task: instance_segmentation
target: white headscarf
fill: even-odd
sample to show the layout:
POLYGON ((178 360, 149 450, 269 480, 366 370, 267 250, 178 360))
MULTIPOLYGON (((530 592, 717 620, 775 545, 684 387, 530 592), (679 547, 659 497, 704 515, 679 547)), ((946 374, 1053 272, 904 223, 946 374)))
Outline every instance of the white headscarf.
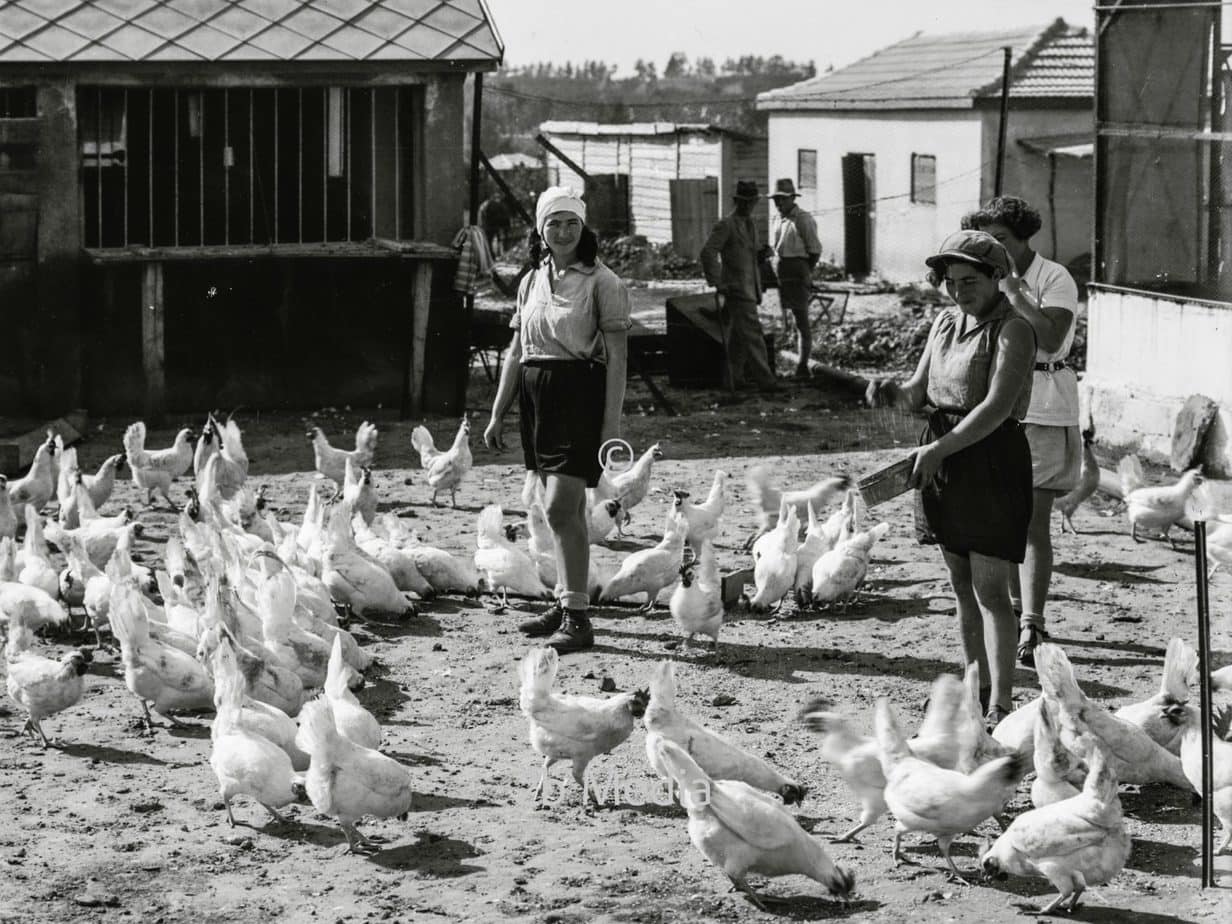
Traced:
POLYGON ((581 197, 572 187, 564 186, 555 186, 545 189, 537 198, 535 222, 536 230, 542 235, 545 221, 550 214, 563 211, 575 214, 584 224, 586 219, 586 206, 581 197))

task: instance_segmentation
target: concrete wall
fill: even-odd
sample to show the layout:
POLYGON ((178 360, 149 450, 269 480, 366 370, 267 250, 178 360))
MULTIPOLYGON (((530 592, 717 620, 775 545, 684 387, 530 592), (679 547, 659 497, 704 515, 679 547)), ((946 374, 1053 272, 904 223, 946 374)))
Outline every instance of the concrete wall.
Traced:
POLYGON ((1111 291, 1093 287, 1090 291, 1087 372, 1080 384, 1083 403, 1093 414, 1100 443, 1133 450, 1156 461, 1169 461, 1175 418, 1189 395, 1203 394, 1220 404, 1219 413, 1205 451, 1206 474, 1222 477, 1232 476, 1232 363, 1232 303, 1187 301, 1143 292, 1111 291))
POLYGON ((827 112, 771 112, 769 118, 769 175, 771 182, 783 176, 797 180, 797 150, 810 148, 818 152, 818 189, 804 192, 798 203, 816 217, 825 260, 842 265, 845 259, 842 172, 842 157, 849 153, 874 154, 873 273, 893 281, 921 280, 925 271, 922 261, 949 231, 957 229, 962 215, 977 205, 980 193, 981 114, 968 110, 945 111, 827 112), (936 204, 915 204, 910 201, 912 152, 936 156, 937 183, 936 204))
MULTIPOLYGON (((1049 157, 1029 150, 1018 143, 1018 139, 1082 133, 1094 140, 1094 118, 1092 109, 1011 109, 1008 117, 1005 165, 1002 187, 1004 194, 1021 196, 1040 212, 1044 227, 1032 241, 1033 248, 1045 256, 1066 264, 1078 256, 1091 251, 1093 236, 1093 160, 1058 156, 1056 182, 1053 194, 1055 210, 1049 207, 1049 157), (1056 242, 1053 246, 1054 218, 1056 242)), ((991 199, 994 191, 996 150, 999 127, 999 109, 983 110, 982 162, 985 166, 979 201, 991 199)))

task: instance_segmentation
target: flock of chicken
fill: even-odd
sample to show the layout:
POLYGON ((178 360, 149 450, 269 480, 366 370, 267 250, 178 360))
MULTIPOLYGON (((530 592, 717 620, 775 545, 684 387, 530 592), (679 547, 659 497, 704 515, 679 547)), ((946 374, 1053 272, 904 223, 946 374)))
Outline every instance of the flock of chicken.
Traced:
MULTIPOLYGON (((372 658, 339 621, 339 615, 407 617, 435 594, 552 596, 559 579, 541 484, 529 475, 522 492, 526 521, 507 525, 498 504, 479 512, 474 556, 462 558, 423 542, 397 516, 379 512, 372 472, 378 433, 367 421, 357 430, 354 449, 337 449, 316 427, 310 434, 316 471, 336 487, 328 498, 313 486, 300 524, 280 523, 248 480, 248 462, 238 424, 210 416, 199 435, 185 428, 167 449, 147 449, 145 424, 133 423, 124 434, 124 454, 109 457, 93 475, 80 471, 75 452, 49 434, 23 479, 0 482, 0 627, 6 631, 7 692, 27 714, 26 729, 48 744, 41 722, 80 701, 91 652, 74 648, 55 661, 34 650, 34 632, 65 627, 77 610, 100 647, 107 631, 118 645, 127 688, 140 700, 147 730, 152 710, 178 725, 175 713, 213 709, 211 764, 231 823, 233 798, 246 794, 278 818, 280 807, 305 799, 338 822, 353 852, 373 849, 355 826, 361 817, 401 817, 411 808, 412 779, 403 765, 380 752, 381 726, 353 694, 372 658), (178 512, 177 526, 153 569, 134 562, 130 549, 141 528, 131 510, 102 515, 125 464, 148 505, 159 495, 178 512), (192 474, 182 510, 170 495, 174 480, 192 474), (63 565, 53 565, 49 545, 63 554, 63 565), (54 499, 56 516, 42 518, 54 499)), ((859 823, 841 839, 851 839, 889 809, 896 816, 895 858, 905 830, 935 834, 948 864, 950 842, 992 816, 1003 822, 1004 833, 982 858, 985 873, 1046 876, 1069 908, 1087 886, 1105 881, 1122 868, 1129 847, 1116 784, 1160 781, 1196 789, 1198 718, 1189 696, 1197 659, 1181 640, 1172 641, 1159 695, 1113 715, 1084 698, 1062 650, 1046 644, 1036 652, 1043 695, 986 733, 980 713, 977 676, 938 678, 919 734, 906 740, 887 701, 877 702, 874 736, 862 735, 825 702, 807 705, 801 717, 861 804, 859 823), (1032 766, 1034 808, 1005 825, 1001 810, 1032 766)), ((601 699, 553 693, 557 655, 534 648, 520 661, 521 705, 545 768, 568 759, 585 798, 587 764, 625 741, 642 718, 650 768, 676 786, 695 846, 755 900, 746 874, 805 874, 846 900, 854 884, 785 808, 805 798, 805 786, 683 714, 676 706, 672 664, 661 665, 649 689, 601 699)), ((890 525, 863 526, 864 503, 847 478, 828 478, 800 491, 780 491, 766 465, 747 475, 757 521, 745 547, 752 552, 752 610, 766 612, 793 594, 799 607, 848 603, 864 581, 872 549, 890 525)), ((728 474, 718 470, 705 500, 694 504, 685 490, 672 492, 661 541, 607 567, 593 554, 588 589, 597 602, 643 596, 647 611, 671 588, 668 610, 687 647, 697 635, 708 637, 717 656, 719 632, 729 614, 713 546, 726 512, 728 474)), ((591 542, 619 534, 651 492, 652 469, 662 454, 656 444, 622 468, 609 466, 587 500, 591 542)), ((1174 487, 1148 488, 1131 461, 1121 467, 1131 528, 1166 531, 1180 519, 1200 477, 1189 472, 1174 487)), ((448 449, 439 450, 423 426, 412 433, 433 499, 448 491, 452 504, 472 465, 466 419, 448 449)), ((1232 751, 1224 711, 1216 760, 1216 812, 1232 845, 1232 751)), ((1222 523, 1212 533, 1212 550, 1219 551, 1222 523)), ((1229 668, 1215 682, 1232 689, 1229 668)))

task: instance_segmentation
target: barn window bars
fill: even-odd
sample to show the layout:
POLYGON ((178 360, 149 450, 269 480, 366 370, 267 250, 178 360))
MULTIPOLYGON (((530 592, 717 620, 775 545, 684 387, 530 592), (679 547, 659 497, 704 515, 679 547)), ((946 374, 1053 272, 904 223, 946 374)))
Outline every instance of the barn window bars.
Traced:
POLYGON ((411 131, 418 94, 414 87, 183 88, 135 88, 88 86, 78 90, 82 236, 86 247, 259 245, 364 241, 375 237, 399 240, 412 225, 411 183, 404 182, 411 163, 411 131))

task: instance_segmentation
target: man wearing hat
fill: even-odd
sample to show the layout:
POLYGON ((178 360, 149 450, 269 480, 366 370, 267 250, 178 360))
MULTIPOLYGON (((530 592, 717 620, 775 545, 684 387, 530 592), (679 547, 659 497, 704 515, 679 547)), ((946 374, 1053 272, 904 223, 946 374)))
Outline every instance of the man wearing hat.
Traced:
POLYGON ((734 389, 757 388, 766 392, 779 389, 767 356, 764 337, 757 310, 762 295, 757 263, 758 235, 751 213, 760 197, 755 181, 739 180, 733 196, 734 208, 729 215, 716 223, 700 254, 700 259, 707 282, 716 289, 722 301, 720 321, 724 328, 730 387, 734 389))
POLYGON ((796 205, 798 195, 790 178, 776 180, 776 187, 771 195, 778 213, 773 219, 771 233, 772 246, 776 259, 775 269, 779 280, 779 292, 782 308, 791 312, 796 321, 799 360, 796 372, 796 378, 808 378, 811 349, 811 330, 808 314, 812 270, 820 260, 821 247, 813 217, 796 205))

